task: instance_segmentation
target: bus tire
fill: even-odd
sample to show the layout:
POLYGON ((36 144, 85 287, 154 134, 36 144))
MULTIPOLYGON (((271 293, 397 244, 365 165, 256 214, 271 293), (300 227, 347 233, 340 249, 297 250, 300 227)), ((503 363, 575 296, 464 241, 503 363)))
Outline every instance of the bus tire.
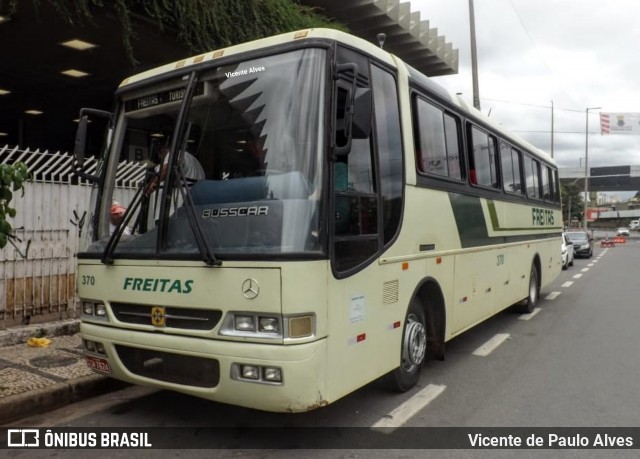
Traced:
POLYGON ((528 294, 526 298, 517 305, 516 311, 520 313, 532 313, 537 305, 539 298, 540 291, 539 284, 539 276, 538 271, 535 264, 532 264, 529 281, 529 285, 528 294))
POLYGON ((409 307, 405 319, 402 339, 401 344, 401 365, 390 373, 386 375, 385 380, 388 389, 397 392, 405 392, 409 390, 417 384, 420 378, 420 374, 427 355, 427 346, 428 340, 425 313, 423 308, 419 300, 414 298, 409 307))

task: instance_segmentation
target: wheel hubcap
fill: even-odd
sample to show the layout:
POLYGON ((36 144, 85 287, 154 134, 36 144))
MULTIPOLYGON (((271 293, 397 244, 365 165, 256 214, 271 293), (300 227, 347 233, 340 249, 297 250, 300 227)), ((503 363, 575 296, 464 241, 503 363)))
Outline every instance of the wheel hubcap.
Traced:
POLYGON ((402 353, 403 364, 403 368, 408 371, 412 371, 417 366, 423 362, 425 356, 427 344, 427 335, 425 326, 420 322, 416 316, 412 314, 407 319, 405 330, 405 334, 402 353))
POLYGON ((530 292, 529 299, 530 297, 530 302, 535 304, 537 301, 537 283, 534 277, 532 275, 530 285, 530 292))

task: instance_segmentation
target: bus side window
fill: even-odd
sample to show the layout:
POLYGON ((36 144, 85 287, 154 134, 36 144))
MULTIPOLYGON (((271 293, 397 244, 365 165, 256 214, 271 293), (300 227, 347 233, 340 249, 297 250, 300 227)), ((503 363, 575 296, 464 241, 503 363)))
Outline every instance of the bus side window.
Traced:
POLYGON ((482 131, 473 125, 470 130, 471 141, 469 154, 470 164, 470 181, 474 184, 472 175, 475 168, 475 184, 496 189, 499 185, 496 160, 497 158, 495 138, 482 131))
POLYGON ((415 98, 415 133, 417 148, 416 155, 418 171, 462 180, 459 146, 458 123, 456 118, 434 105, 419 97, 415 98))
POLYGON ((539 181, 539 162, 533 158, 526 156, 524 162, 525 167, 526 185, 527 197, 535 199, 541 199, 541 189, 539 181))

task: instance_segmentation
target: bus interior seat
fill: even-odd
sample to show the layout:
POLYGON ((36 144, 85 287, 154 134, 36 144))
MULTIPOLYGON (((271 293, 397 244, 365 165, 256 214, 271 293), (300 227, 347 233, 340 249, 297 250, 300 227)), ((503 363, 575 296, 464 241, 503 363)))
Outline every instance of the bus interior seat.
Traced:
POLYGON ((258 201, 268 199, 308 199, 310 192, 309 183, 300 171, 281 173, 271 175, 223 180, 200 180, 191 187, 191 196, 195 205, 207 205, 214 204, 258 201))

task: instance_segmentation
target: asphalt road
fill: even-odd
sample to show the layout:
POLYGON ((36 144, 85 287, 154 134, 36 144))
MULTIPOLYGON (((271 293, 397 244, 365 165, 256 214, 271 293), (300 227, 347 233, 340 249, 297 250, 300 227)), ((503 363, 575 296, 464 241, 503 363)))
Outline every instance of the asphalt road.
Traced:
MULTIPOLYGON (((640 238, 631 238, 627 244, 606 250, 596 246, 593 259, 579 259, 543 292, 538 311, 528 317, 505 311, 447 344, 447 359, 431 363, 424 369, 420 385, 407 394, 389 394, 375 382, 328 407, 308 413, 292 415, 266 413, 218 404, 164 391, 154 392, 137 388, 95 399, 23 422, 23 426, 112 427, 182 427, 193 438, 197 438, 202 426, 229 427, 263 426, 276 427, 370 427, 382 420, 401 421, 406 427, 520 427, 527 431, 535 428, 590 427, 600 428, 640 426, 640 397, 638 387, 640 376, 640 300, 640 238), (483 355, 477 351, 499 336, 496 347, 483 355), (401 407, 422 407, 410 417, 397 410, 401 407), (425 399, 424 394, 434 388, 435 392, 425 399)), ((303 456, 312 457, 524 457, 638 457, 637 450, 474 450, 470 449, 418 451, 409 439, 405 449, 390 451, 365 449, 306 450, 303 456)), ((302 451, 252 450, 228 449, 206 453, 201 450, 180 451, 182 457, 300 457, 302 451)), ((10 450, 9 457, 54 457, 54 450, 10 450)), ((127 450, 102 450, 103 457, 128 457, 127 450)), ((65 451, 65 457, 86 457, 87 450, 65 451)), ((174 458, 176 451, 158 452, 146 451, 150 454, 174 458)))

